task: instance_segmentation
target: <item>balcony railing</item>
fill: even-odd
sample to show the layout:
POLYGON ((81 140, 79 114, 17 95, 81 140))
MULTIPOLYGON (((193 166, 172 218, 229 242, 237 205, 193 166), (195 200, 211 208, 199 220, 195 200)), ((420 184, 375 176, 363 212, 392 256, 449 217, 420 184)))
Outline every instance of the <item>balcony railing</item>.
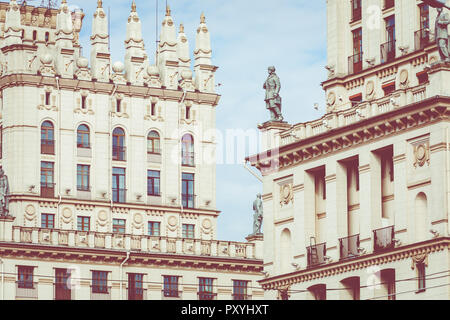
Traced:
POLYGON ((113 202, 118 203, 126 203, 126 193, 127 189, 113 188, 112 193, 113 191, 113 202))
POLYGON ((128 300, 146 300, 147 294, 146 296, 147 289, 141 288, 127 288, 127 292, 128 300))
POLYGON ((182 165, 185 166, 189 166, 194 167, 195 165, 194 152, 189 152, 183 151, 182 154, 182 165))
POLYGON ((78 231, 72 230, 51 229, 51 230, 34 227, 13 226, 12 235, 9 237, 15 242, 32 243, 38 245, 50 245, 66 247, 94 248, 103 249, 109 248, 122 251, 139 249, 143 253, 154 253, 163 254, 168 253, 184 255, 192 255, 214 257, 235 257, 245 259, 250 259, 261 258, 256 256, 255 243, 214 240, 190 239, 189 240, 193 250, 186 250, 186 239, 161 236, 122 234, 118 235, 111 232, 106 233, 93 231, 83 232, 83 237, 86 241, 79 241, 78 231))
POLYGON ((216 293, 204 292, 198 292, 198 300, 217 300, 217 295, 216 293))
POLYGON ((182 194, 182 204, 184 208, 195 208, 195 195, 189 194, 182 194))
POLYGON ((359 234, 339 239, 340 245, 340 258, 341 260, 353 258, 359 256, 360 240, 359 234))
POLYGON ((182 295, 182 291, 176 290, 167 289, 163 289, 162 292, 162 298, 165 299, 181 299, 182 295))
POLYGON ((73 291, 69 288, 65 282, 63 283, 54 283, 54 299, 57 300, 72 300, 73 298, 73 291))
POLYGON ((353 74, 361 72, 363 68, 363 53, 361 52, 348 57, 348 70, 349 74, 353 74))
POLYGON ((395 40, 393 41, 389 41, 385 43, 381 44, 380 48, 381 54, 381 63, 387 63, 392 61, 395 59, 396 51, 396 42, 395 40))
POLYGON ((395 235, 394 226, 378 229, 373 231, 374 235, 374 252, 377 252, 389 250, 393 249, 395 247, 394 236, 395 235))
POLYGON ((326 243, 321 243, 323 244, 319 244, 307 247, 307 257, 308 267, 311 267, 325 263, 326 249, 326 243))
POLYGON ((430 31, 429 28, 423 28, 425 29, 421 29, 415 32, 415 49, 416 51, 424 49, 427 46, 432 43, 430 35, 430 31))
POLYGON ((32 282, 16 281, 16 299, 38 299, 37 283, 32 282))
POLYGON ((41 182, 41 191, 40 193, 42 198, 54 198, 55 196, 55 183, 43 182, 41 182))
POLYGON ((91 286, 91 300, 111 300, 111 287, 109 286, 91 286))
POLYGON ((247 294, 232 294, 232 299, 235 300, 252 300, 252 296, 247 294))
POLYGON ((126 147, 124 147, 114 146, 112 152, 113 152, 112 157, 113 160, 116 161, 126 161, 126 147))
POLYGON ((55 141, 53 140, 41 139, 41 154, 55 155, 55 141))

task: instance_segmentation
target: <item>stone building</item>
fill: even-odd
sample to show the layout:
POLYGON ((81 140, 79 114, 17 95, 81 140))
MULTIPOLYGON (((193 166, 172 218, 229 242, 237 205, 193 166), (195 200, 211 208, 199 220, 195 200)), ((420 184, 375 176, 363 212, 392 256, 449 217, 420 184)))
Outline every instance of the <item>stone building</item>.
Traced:
POLYGON ((449 299, 449 244, 450 139, 448 117, 450 105, 450 64, 441 62, 435 39, 435 25, 437 10, 420 1, 400 0, 327 0, 328 79, 322 83, 326 96, 326 109, 322 118, 292 125, 278 122, 269 122, 259 126, 265 138, 265 151, 246 159, 263 173, 264 231, 264 265, 265 277, 260 283, 266 291, 266 298, 294 299, 449 299))
POLYGON ((203 13, 197 31, 193 62, 189 44, 182 25, 177 32, 169 7, 163 20, 157 54, 149 57, 144 47, 141 22, 134 1, 126 24, 125 61, 112 63, 109 48, 108 21, 100 0, 93 16, 90 59, 81 56, 79 37, 85 13, 70 11, 67 2, 63 0, 58 10, 19 4, 13 0, 0 3, 0 51, 1 166, 10 180, 9 216, 0 218, 0 299, 263 299, 263 292, 257 281, 261 278, 262 254, 259 241, 239 242, 217 240, 216 173, 215 163, 207 160, 215 151, 215 143, 208 133, 215 129, 215 111, 221 97, 215 92, 214 74, 217 68, 213 65, 209 31, 203 13))

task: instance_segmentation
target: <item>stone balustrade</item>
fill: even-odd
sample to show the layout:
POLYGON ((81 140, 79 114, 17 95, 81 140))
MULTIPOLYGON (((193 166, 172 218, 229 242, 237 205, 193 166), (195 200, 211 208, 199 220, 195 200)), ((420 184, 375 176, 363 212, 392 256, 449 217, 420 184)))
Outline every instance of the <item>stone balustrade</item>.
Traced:
POLYGON ((88 232, 84 232, 72 230, 48 229, 14 226, 13 228, 12 241, 15 242, 44 245, 73 247, 82 248, 88 248, 107 249, 153 253, 205 256, 242 258, 247 259, 256 259, 255 243, 244 243, 228 241, 176 238, 172 238, 160 236, 154 236, 110 233, 88 232))

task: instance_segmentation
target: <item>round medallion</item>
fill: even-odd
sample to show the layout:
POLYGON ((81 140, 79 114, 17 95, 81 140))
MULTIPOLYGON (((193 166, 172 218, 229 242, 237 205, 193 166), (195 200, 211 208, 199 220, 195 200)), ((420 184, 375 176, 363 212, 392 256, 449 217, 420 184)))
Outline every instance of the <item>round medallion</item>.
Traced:
POLYGON ((408 78, 408 71, 405 69, 400 72, 400 82, 401 84, 405 84, 407 82, 408 78))
POLYGON ((30 204, 30 205, 27 206, 25 210, 25 212, 29 215, 34 215, 36 211, 34 206, 30 204))
POLYGON ((72 214, 72 212, 70 208, 64 208, 63 211, 63 217, 67 219, 71 218, 72 214))
POLYGON ((329 105, 334 105, 334 104, 336 100, 336 96, 334 92, 330 92, 328 96, 328 97, 327 101, 329 105))
POLYGON ((175 216, 171 216, 170 218, 169 216, 168 223, 169 225, 173 227, 177 225, 177 218, 175 216))
POLYGON ((283 198, 285 199, 289 198, 290 194, 290 186, 288 185, 284 185, 283 188, 283 198))
POLYGON ((417 159, 420 161, 424 160, 426 156, 426 149, 424 145, 419 145, 417 148, 417 159))
POLYGON ((204 229, 210 229, 212 226, 211 220, 206 218, 206 219, 203 220, 202 225, 204 229))
POLYGON ((102 221, 106 221, 108 216, 106 211, 103 210, 99 212, 98 215, 98 220, 102 221))
POLYGON ((137 212, 134 216, 134 220, 135 224, 139 224, 138 225, 142 223, 143 221, 143 219, 142 214, 138 213, 137 212))
POLYGON ((368 83, 367 81, 366 90, 366 95, 371 96, 374 91, 374 83, 373 81, 369 81, 368 83))

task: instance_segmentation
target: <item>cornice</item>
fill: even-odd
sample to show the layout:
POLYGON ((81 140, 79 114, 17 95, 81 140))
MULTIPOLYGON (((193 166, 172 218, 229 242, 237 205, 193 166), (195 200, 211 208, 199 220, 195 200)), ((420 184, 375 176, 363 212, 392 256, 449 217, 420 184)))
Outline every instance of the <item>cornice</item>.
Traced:
POLYGON ((377 140, 383 138, 426 125, 448 119, 448 114, 450 110, 450 97, 444 96, 435 96, 427 99, 355 122, 346 126, 330 129, 329 131, 319 134, 282 146, 278 150, 275 149, 246 158, 251 164, 261 171, 264 176, 274 172, 291 168, 305 162, 315 160, 352 147, 367 144, 377 140))
MULTIPOLYGON (((144 86, 126 85, 118 85, 116 93, 134 97, 138 97, 146 99, 152 97, 157 97, 162 100, 179 101, 183 98, 183 91, 179 90, 162 89, 158 88, 152 88, 144 86)), ((10 87, 23 86, 36 86, 34 87, 50 86, 57 87, 56 78, 30 74, 12 74, 0 77, 0 90, 10 87)), ((61 90, 67 90, 76 91, 82 89, 89 90, 94 93, 110 95, 113 92, 115 84, 111 83, 64 78, 60 78, 59 82, 61 90)), ((221 96, 217 94, 197 92, 187 92, 185 99, 192 101, 200 105, 202 104, 206 105, 217 106, 220 100, 221 96)))
POLYGON ((450 237, 444 237, 393 249, 392 251, 383 253, 375 253, 359 257, 352 260, 340 261, 326 265, 282 275, 258 281, 265 290, 274 290, 284 288, 291 285, 328 277, 348 272, 364 269, 374 265, 380 265, 392 262, 408 259, 417 255, 428 254, 445 250, 450 248, 450 237))

